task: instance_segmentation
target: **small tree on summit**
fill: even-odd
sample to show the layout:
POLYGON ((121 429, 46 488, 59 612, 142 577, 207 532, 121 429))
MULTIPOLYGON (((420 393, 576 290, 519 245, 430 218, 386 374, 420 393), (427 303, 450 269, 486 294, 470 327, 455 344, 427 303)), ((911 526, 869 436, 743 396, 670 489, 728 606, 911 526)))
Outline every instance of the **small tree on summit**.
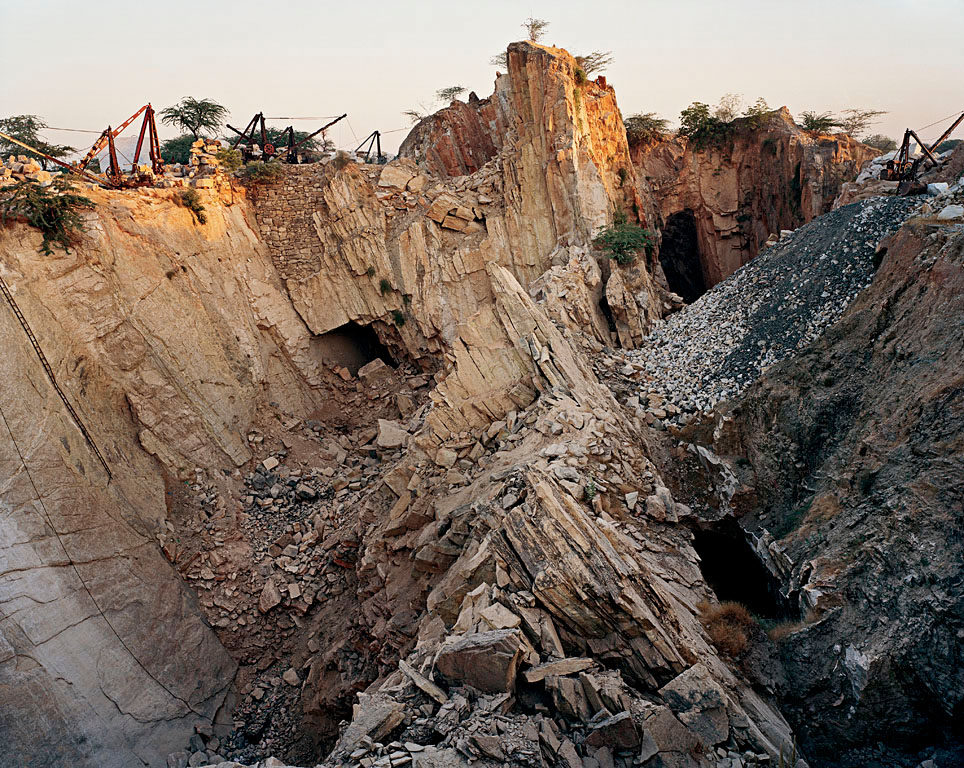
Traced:
POLYGON ((827 133, 833 129, 840 127, 840 123, 834 115, 829 111, 818 114, 812 111, 804 111, 801 116, 801 125, 805 130, 823 133, 827 133))
POLYGON ((526 31, 528 39, 533 42, 537 42, 543 37, 550 22, 540 19, 529 17, 522 25, 526 31))
POLYGON ((840 120, 840 124, 843 131, 854 138, 859 139, 865 132, 869 126, 876 122, 880 116, 887 114, 887 111, 879 110, 855 109, 847 109, 842 111, 842 116, 840 120))
POLYGON ((577 64, 587 76, 604 71, 612 64, 613 59, 613 55, 611 51, 594 51, 584 56, 576 56, 575 60, 577 64))
POLYGON ((724 123, 732 122, 735 118, 739 116, 740 110, 743 104, 743 99, 742 95, 733 93, 727 93, 722 96, 719 102, 713 110, 712 116, 724 123))
POLYGON ((445 104, 449 104, 459 96, 466 91, 466 88, 460 85, 456 85, 437 90, 435 95, 437 100, 445 104))
POLYGON ((176 104, 161 111, 160 115, 163 123, 174 126, 183 131, 191 134, 196 141, 204 133, 215 135, 229 113, 225 107, 210 99, 202 99, 198 100, 191 97, 184 97, 176 104))
MULTIPOLYGON (((65 145, 57 145, 48 143, 41 137, 39 132, 49 126, 37 115, 17 115, 0 120, 0 130, 15 139, 34 147, 39 151, 56 158, 61 158, 73 151, 72 147, 65 145)), ((26 151, 18 145, 5 139, 0 139, 0 156, 8 154, 19 154, 26 151)), ((47 160, 41 156, 37 156, 42 168, 47 169, 47 160)))

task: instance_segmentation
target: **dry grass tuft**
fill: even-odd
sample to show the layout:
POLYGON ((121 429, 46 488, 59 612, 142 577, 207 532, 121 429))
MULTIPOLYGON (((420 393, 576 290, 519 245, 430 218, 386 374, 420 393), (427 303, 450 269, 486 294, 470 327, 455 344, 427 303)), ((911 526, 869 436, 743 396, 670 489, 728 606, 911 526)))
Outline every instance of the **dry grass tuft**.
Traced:
POLYGON ((795 633, 820 620, 821 616, 821 612, 811 609, 806 614, 802 621, 787 621, 779 623, 775 625, 766 632, 772 642, 778 643, 795 633))
POLYGON ((701 622, 706 629, 714 646, 723 654, 732 658, 738 658, 748 650, 752 633, 757 625, 747 608, 741 604, 734 602, 724 602, 718 605, 712 605, 704 602, 698 606, 701 622))

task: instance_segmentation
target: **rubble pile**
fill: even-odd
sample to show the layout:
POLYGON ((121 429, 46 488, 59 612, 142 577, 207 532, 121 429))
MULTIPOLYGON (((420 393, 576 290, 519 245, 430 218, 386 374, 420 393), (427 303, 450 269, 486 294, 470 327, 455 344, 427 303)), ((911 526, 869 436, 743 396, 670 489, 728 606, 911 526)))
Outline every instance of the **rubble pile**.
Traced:
POLYGON ((22 155, 10 155, 0 163, 0 187, 23 181, 33 181, 44 187, 50 186, 54 179, 54 174, 45 170, 35 158, 22 155))
POLYGON ((815 340, 825 328, 837 320, 875 274, 878 244, 886 235, 896 230, 909 215, 921 207, 919 198, 877 198, 840 208, 784 236, 751 262, 689 306, 663 321, 638 349, 621 352, 598 364, 597 370, 622 393, 630 406, 641 410, 649 422, 684 423, 695 414, 710 412, 719 402, 736 397, 769 368, 815 340))

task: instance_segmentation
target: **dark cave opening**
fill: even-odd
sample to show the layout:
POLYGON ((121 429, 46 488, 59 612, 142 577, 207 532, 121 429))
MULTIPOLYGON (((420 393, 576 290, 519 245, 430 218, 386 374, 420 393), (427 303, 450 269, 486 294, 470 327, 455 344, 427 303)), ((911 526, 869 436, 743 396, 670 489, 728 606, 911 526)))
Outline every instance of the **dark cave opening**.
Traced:
POLYGON ((617 328, 613 314, 607 298, 604 294, 598 301, 598 306, 606 321, 609 331, 613 333, 617 333, 617 328))
POLYGON ((752 613, 760 618, 781 620, 796 618, 795 612, 780 590, 780 583, 766 568, 757 556, 740 526, 733 519, 725 519, 710 527, 694 530, 693 546, 700 558, 700 569, 706 582, 713 590, 721 602, 730 601, 742 604, 752 613))
POLYGON ((349 369, 354 376, 358 370, 366 364, 376 359, 380 359, 393 368, 398 368, 398 362, 394 359, 389 350, 379 339, 377 334, 371 326, 363 326, 350 320, 348 323, 321 335, 313 337, 311 342, 312 352, 316 357, 332 361, 349 369))
POLYGON ((680 295, 688 303, 692 303, 707 291, 703 274, 698 239, 696 220, 693 211, 688 209, 669 216, 663 228, 659 257, 670 290, 680 295))

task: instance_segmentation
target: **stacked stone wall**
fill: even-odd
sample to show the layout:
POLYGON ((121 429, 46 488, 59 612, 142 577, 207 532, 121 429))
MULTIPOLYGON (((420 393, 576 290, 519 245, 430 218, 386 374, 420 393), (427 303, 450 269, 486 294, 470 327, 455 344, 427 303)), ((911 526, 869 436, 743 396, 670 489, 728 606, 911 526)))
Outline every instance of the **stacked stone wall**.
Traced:
POLYGON ((269 249, 276 268, 283 279, 304 279, 320 271, 323 248, 316 231, 314 214, 328 210, 322 196, 326 166, 321 164, 304 165, 286 165, 276 177, 251 183, 248 188, 263 240, 269 249))

